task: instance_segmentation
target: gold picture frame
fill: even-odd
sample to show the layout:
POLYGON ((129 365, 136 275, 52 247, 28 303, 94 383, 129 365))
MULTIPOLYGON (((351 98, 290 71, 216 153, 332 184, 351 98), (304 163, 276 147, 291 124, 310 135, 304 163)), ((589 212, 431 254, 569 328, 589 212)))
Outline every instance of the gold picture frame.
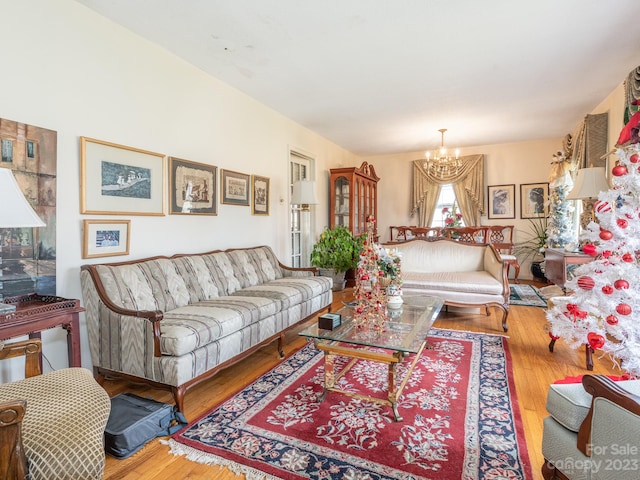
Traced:
POLYGON ((250 175, 223 169, 221 172, 221 203, 230 205, 249 206, 250 204, 250 192, 251 188, 250 181, 250 175))
POLYGON ((256 175, 252 175, 252 215, 259 215, 268 216, 270 204, 269 198, 270 192, 269 186, 270 178, 256 175))
POLYGON ((107 214, 152 215, 161 216, 165 215, 165 171, 166 155, 85 137, 81 137, 81 201, 80 214, 107 214))
POLYGON ((210 165, 199 163, 173 157, 169 157, 169 215, 217 215, 217 167, 210 165))
POLYGON ((130 220, 83 220, 83 242, 82 259, 115 256, 128 255, 130 242, 130 220))

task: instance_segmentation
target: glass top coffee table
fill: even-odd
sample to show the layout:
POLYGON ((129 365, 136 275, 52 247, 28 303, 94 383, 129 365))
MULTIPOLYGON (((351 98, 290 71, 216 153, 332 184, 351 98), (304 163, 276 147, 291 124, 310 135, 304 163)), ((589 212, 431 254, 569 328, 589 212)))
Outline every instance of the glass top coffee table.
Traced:
POLYGON ((358 327, 353 320, 353 306, 346 306, 335 312, 342 316, 342 324, 333 330, 321 329, 315 324, 301 331, 300 335, 313 339, 316 348, 324 352, 324 391, 318 400, 323 401, 329 391, 338 392, 357 398, 364 399, 391 406, 396 421, 403 421, 397 410, 397 402, 419 358, 427 343, 427 335, 442 307, 443 301, 439 296, 405 296, 401 309, 388 310, 389 320, 385 321, 383 332, 372 331, 358 327), (388 385, 387 400, 336 388, 336 382, 359 360, 367 360, 380 362, 388 365, 388 385), (397 378, 395 367, 411 354, 415 355, 402 380, 397 378), (336 374, 335 369, 335 356, 347 357, 351 359, 343 369, 336 374))

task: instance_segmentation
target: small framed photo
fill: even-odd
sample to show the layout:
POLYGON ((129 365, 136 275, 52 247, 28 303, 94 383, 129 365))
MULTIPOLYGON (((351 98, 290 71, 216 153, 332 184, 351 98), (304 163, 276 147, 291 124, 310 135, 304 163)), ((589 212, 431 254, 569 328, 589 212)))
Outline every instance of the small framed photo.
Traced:
POLYGON ((543 218, 548 215, 549 195, 549 183, 534 183, 532 184, 521 184, 520 187, 521 219, 535 218, 543 218))
POLYGON ((488 219, 515 219, 515 184, 510 184, 508 185, 500 185, 488 186, 488 219))
POLYGON ((205 164, 193 162, 173 157, 169 157, 169 180, 170 214, 199 215, 217 215, 217 167, 205 164))
POLYGON ((165 155, 93 139, 81 137, 81 214, 106 214, 155 215, 161 216, 165 214, 165 155))
POLYGON ((83 246, 82 259, 112 256, 129 255, 130 231, 130 220, 83 220, 83 246))
POLYGON ((248 206, 250 205, 250 192, 251 188, 250 181, 250 175, 226 170, 221 170, 221 203, 233 205, 248 206))
POLYGON ((252 196, 253 200, 252 205, 252 215, 262 215, 269 216, 269 178, 255 175, 252 175, 252 196))

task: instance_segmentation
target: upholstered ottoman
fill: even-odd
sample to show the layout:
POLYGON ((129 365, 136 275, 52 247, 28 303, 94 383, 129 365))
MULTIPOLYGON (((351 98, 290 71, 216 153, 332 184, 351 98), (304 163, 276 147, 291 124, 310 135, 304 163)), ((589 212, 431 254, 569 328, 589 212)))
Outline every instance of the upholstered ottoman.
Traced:
POLYGON ((26 411, 22 424, 22 437, 27 460, 30 480, 71 480, 100 479, 103 475, 105 461, 104 444, 104 431, 110 411, 110 400, 108 394, 94 379, 90 371, 83 368, 66 368, 60 370, 0 385, 0 402, 10 401, 20 399, 26 400, 26 411))

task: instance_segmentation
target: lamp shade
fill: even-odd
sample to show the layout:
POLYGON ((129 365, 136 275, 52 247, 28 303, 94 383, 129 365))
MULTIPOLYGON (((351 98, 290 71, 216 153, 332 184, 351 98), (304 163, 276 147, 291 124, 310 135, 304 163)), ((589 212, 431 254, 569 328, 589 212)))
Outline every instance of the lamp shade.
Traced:
POLYGON ((46 226, 45 224, 38 216, 24 196, 10 169, 4 168, 0 168, 0 228, 40 227, 46 226))
POLYGON ((303 205, 318 204, 316 193, 315 185, 315 181, 304 180, 300 180, 293 183, 293 191, 291 199, 291 203, 295 205, 303 205))
POLYGON ((578 170, 576 181, 573 188, 566 198, 569 200, 574 200, 592 198, 596 198, 601 191, 606 191, 610 188, 606 179, 604 167, 593 167, 591 168, 585 168, 578 170))

